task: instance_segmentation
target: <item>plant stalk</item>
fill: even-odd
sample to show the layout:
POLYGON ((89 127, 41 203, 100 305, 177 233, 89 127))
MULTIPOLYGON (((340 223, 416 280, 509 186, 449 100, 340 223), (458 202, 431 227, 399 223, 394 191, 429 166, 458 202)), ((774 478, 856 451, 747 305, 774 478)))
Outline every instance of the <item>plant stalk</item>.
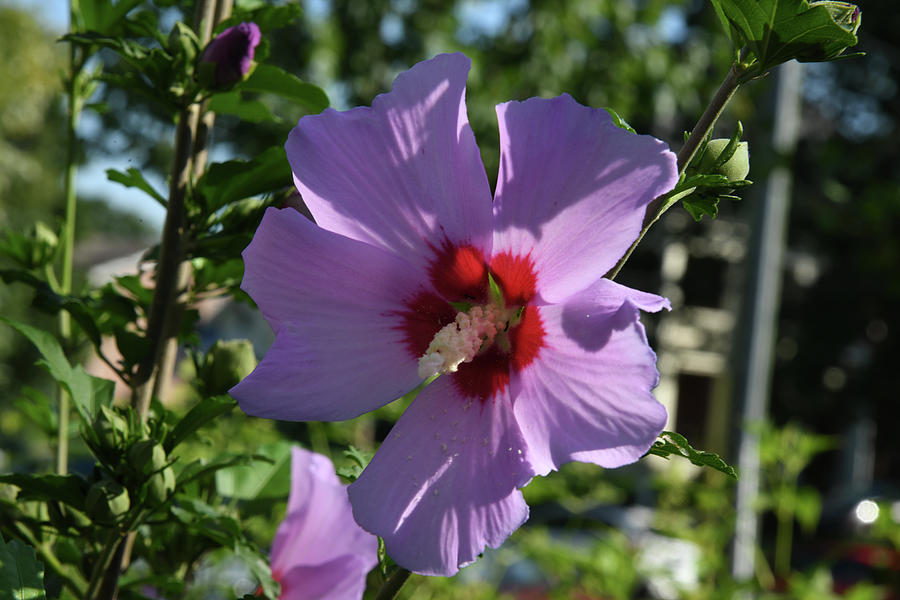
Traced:
POLYGON ((379 591, 375 600, 393 600, 411 575, 411 572, 399 566, 391 575, 379 591))
MULTIPOLYGON (((77 126, 82 106, 82 71, 85 63, 74 43, 69 45, 69 77, 66 83, 66 91, 68 99, 66 115, 66 166, 64 176, 64 192, 65 214, 61 244, 61 274, 58 291, 62 295, 70 294, 72 289, 74 242, 77 201, 75 183, 77 168, 77 126)), ((67 391, 59 386, 58 399, 58 438, 56 468, 57 474, 66 475, 68 468, 68 456, 70 399, 67 391)), ((71 317, 66 310, 59 312, 59 332, 64 346, 72 340, 71 317)), ((74 22, 74 18, 77 7, 77 0, 72 0, 70 7, 70 20, 74 22)))
POLYGON ((785 576, 790 573, 792 547, 794 506, 786 490, 787 485, 782 484, 776 511, 776 539, 774 563, 775 573, 780 576, 785 576))
POLYGON ((159 368, 159 362, 168 334, 167 321, 171 321, 175 299, 184 291, 180 273, 187 227, 185 201, 191 177, 190 159, 194 136, 198 125, 199 111, 197 104, 191 104, 181 109, 176 130, 175 150, 166 217, 163 229, 155 278, 156 282, 149 313, 146 335, 149 345, 147 356, 138 366, 134 381, 132 404, 141 419, 146 419, 153 391, 152 379, 159 368))
MULTIPOLYGON (((183 260, 178 267, 176 288, 185 292, 174 300, 176 301, 169 315, 154 381, 152 394, 160 398, 166 397, 169 391, 178 351, 178 327, 189 299, 187 294, 193 275, 193 266, 189 260, 183 260)), ((193 178, 197 179, 204 173, 207 161, 210 137, 215 119, 215 113, 207 111, 208 99, 199 104, 198 123, 193 135, 190 163, 193 178)), ((231 15, 234 0, 219 0, 198 4, 195 19, 195 27, 202 46, 208 44, 216 25, 231 15)))
POLYGON ((25 542, 36 550, 44 562, 77 597, 83 597, 89 583, 82 576, 78 570, 62 563, 60 561, 46 543, 42 543, 36 538, 32 534, 21 522, 14 521, 16 532, 25 542))
MULTIPOLYGON (((703 141, 712 130, 717 120, 727 104, 735 94, 740 85, 740 77, 742 72, 736 62, 730 69, 727 75, 691 132, 688 139, 677 154, 677 163, 679 176, 683 173, 703 141)), ((655 222, 660 218, 663 213, 676 203, 678 199, 668 198, 664 195, 653 200, 647 207, 641 231, 635 241, 606 277, 613 281, 634 250, 655 222)))

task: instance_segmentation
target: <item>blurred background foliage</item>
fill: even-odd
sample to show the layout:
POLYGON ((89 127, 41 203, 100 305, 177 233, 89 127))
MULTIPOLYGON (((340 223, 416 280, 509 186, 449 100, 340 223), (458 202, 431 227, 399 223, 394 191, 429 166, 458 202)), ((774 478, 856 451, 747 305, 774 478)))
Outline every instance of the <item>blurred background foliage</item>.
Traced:
MULTIPOLYGON (((900 14, 889 0, 861 1, 864 20, 858 47, 867 57, 806 67, 802 132, 792 166, 794 181, 770 410, 774 426, 764 438, 763 532, 757 585, 774 597, 807 598, 897 598, 900 539, 900 451, 892 430, 899 418, 900 299, 900 152, 898 83, 900 14), (833 494, 848 422, 860 419, 875 424, 871 495, 881 508, 870 529, 853 520, 847 499, 833 494), (884 550, 888 559, 862 560, 859 548, 884 550), (784 558, 784 539, 796 541, 784 558)), ((500 150, 493 105, 509 100, 568 93, 587 106, 612 107, 640 133, 653 133, 677 149, 725 74, 731 48, 709 3, 698 0, 307 0, 301 18, 271 31, 264 42, 272 63, 324 88, 338 110, 369 103, 404 69, 439 52, 462 50, 474 61, 467 89, 469 116, 493 185, 500 150)), ((504 546, 452 580, 413 578, 402 593, 409 598, 731 598, 736 591, 729 577, 728 551, 733 529, 733 485, 718 472, 684 474, 680 469, 650 470, 645 462, 613 472, 575 463, 525 488, 533 519, 504 546)), ((43 23, 45 6, 0 2, 0 180, 0 226, 22 231, 40 219, 54 229, 60 225, 64 108, 59 77, 66 53, 43 23)), ((82 128, 84 165, 122 155, 160 182, 171 164, 171 117, 139 96, 102 84, 82 128)), ((185 461, 223 447, 234 453, 256 453, 261 444, 290 439, 332 456, 339 468, 351 462, 340 453, 347 443, 371 451, 403 408, 393 405, 349 423, 275 424, 234 412, 180 450, 185 461)), ((48 386, 32 366, 36 357, 5 327, 0 330, 0 470, 40 470, 52 460, 40 428, 14 407, 25 386, 48 386)), ((744 87, 730 105, 716 132, 726 137, 740 119, 751 148, 751 179, 759 181, 780 158, 752 150, 765 147, 772 124, 770 78, 744 87)), ((220 116, 214 135, 214 156, 250 158, 283 141, 298 115, 274 98, 260 97, 283 121, 259 124, 220 116)), ((104 238, 147 239, 156 233, 140 218, 83 195, 79 199, 78 241, 104 238)), ((235 503, 260 545, 267 545, 283 512, 283 499, 235 503)), ((0 314, 39 324, 50 319, 27 308, 31 292, 6 284, 0 288, 0 314)), ((658 256, 650 251, 667 232, 658 225, 621 275, 623 282, 648 279, 641 272, 658 269, 658 256)), ((157 12, 162 31, 193 11, 192 2, 158 1, 145 7, 157 12)), ((749 222, 755 190, 743 202, 720 206, 722 219, 749 222)), ((199 392, 184 384, 178 401, 186 407, 197 401, 199 392)), ((104 51, 98 56, 110 73, 125 67, 104 51)), ((680 235, 689 236, 710 224, 686 222, 680 235)), ((192 381, 190 360, 182 364, 182 380, 192 381)), ((246 0, 237 7, 263 5, 263 0, 246 0)))

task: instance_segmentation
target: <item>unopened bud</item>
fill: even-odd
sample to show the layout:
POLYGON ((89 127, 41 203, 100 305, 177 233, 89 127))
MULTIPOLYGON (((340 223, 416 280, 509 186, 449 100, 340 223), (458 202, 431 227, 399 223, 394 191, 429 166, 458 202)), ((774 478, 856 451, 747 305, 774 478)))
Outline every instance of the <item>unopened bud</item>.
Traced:
POLYGON ((202 82, 213 88, 225 88, 233 85, 242 79, 249 71, 255 55, 255 50, 261 39, 261 33, 258 26, 252 22, 245 22, 226 29, 213 39, 203 52, 201 59, 201 78, 210 80, 202 82), (205 68, 204 64, 215 66, 210 77, 209 68, 205 68))
POLYGON ((730 140, 726 138, 710 139, 705 153, 698 166, 699 171, 703 173, 722 174, 732 182, 744 180, 749 173, 749 150, 747 142, 739 142, 732 155, 721 166, 715 167, 718 160, 729 144, 730 140))
POLYGON ((175 477, 172 467, 168 467, 150 477, 147 485, 147 497, 157 503, 162 503, 166 500, 175 487, 175 477))
POLYGON ((206 393, 210 395, 224 394, 253 371, 257 363, 252 344, 249 340, 242 339, 222 340, 216 342, 206 355, 203 367, 198 375, 203 380, 206 393))
POLYGON ((147 475, 159 471, 166 465, 166 455, 162 445, 152 440, 140 440, 130 447, 128 451, 128 460, 131 467, 142 474, 147 475))
POLYGON ((111 479, 104 479, 94 483, 88 491, 85 502, 86 510, 91 517, 98 521, 112 521, 129 511, 130 503, 128 492, 121 485, 111 479))

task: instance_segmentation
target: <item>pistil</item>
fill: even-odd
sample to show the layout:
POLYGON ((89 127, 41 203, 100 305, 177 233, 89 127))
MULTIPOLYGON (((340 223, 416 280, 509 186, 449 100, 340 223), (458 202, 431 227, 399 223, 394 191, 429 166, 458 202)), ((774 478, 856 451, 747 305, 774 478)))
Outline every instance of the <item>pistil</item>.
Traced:
POLYGON ((504 331, 507 326, 507 312, 493 304, 483 306, 474 306, 467 312, 458 312, 455 321, 443 327, 434 337, 423 356, 419 358, 418 375, 423 379, 442 374, 456 372, 462 362, 471 362, 480 350, 492 343, 498 332, 504 331))

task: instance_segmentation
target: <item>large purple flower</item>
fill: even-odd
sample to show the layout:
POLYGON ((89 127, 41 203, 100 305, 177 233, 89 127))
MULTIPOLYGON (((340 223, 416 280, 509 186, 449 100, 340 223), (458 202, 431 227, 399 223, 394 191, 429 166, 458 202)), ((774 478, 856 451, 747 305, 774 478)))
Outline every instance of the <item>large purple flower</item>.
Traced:
POLYGON ((498 105, 502 161, 494 200, 466 114, 464 97, 469 60, 459 53, 422 62, 398 77, 391 92, 377 97, 372 106, 303 117, 285 145, 296 184, 318 225, 291 209, 269 209, 245 255, 244 285, 276 332, 276 342, 254 372, 231 391, 248 414, 291 420, 343 420, 371 411, 404 394, 432 374, 442 374, 414 399, 349 493, 356 520, 363 528, 384 538, 388 553, 401 565, 418 573, 451 575, 489 546, 496 547, 528 518, 528 509, 518 488, 573 459, 613 468, 639 459, 662 429, 667 414, 651 393, 659 375, 639 319, 639 309, 656 311, 668 305, 664 298, 626 288, 603 277, 637 237, 647 203, 677 182, 675 157, 660 140, 617 129, 606 112, 580 106, 568 95, 498 105))
POLYGON ((292 450, 291 489, 285 518, 276 532, 271 553, 272 577, 282 585, 281 600, 359 600, 364 592, 366 575, 377 563, 377 539, 363 530, 353 521, 346 489, 338 480, 331 462, 324 456, 294 446, 292 450))

